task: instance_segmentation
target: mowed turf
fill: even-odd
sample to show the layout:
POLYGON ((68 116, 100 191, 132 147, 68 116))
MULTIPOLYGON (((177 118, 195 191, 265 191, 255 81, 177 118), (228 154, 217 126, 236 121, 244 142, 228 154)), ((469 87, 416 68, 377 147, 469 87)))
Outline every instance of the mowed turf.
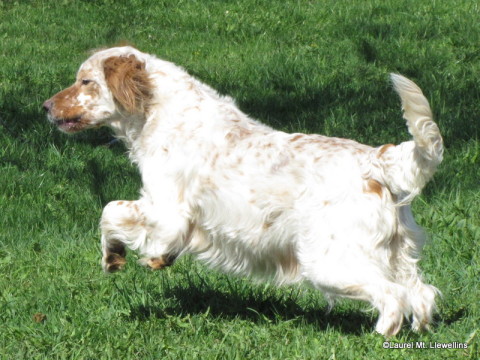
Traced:
POLYGON ((479 141, 480 109, 480 6, 474 1, 385 0, 245 1, 0 1, 0 359, 478 359, 479 334, 480 145, 479 141), (135 253, 129 253, 127 267, 123 272, 107 276, 101 272, 98 222, 103 205, 115 199, 137 199, 140 180, 121 143, 109 144, 112 135, 106 130, 91 131, 70 137, 59 133, 48 123, 40 108, 43 101, 73 82, 76 70, 92 49, 126 42, 180 65, 221 92, 233 96, 244 111, 278 129, 352 138, 373 145, 401 142, 409 138, 397 98, 388 81, 388 72, 400 72, 418 83, 430 101, 446 143, 445 159, 434 179, 413 205, 417 220, 430 236, 421 263, 425 279, 442 290, 432 333, 414 334, 406 325, 389 345, 413 344, 414 349, 383 349, 384 337, 372 332, 378 315, 365 304, 352 301, 340 301, 330 313, 320 292, 299 286, 281 288, 223 275, 187 257, 162 272, 151 272, 137 265, 135 253), (435 344, 467 344, 467 349, 430 349, 435 344))

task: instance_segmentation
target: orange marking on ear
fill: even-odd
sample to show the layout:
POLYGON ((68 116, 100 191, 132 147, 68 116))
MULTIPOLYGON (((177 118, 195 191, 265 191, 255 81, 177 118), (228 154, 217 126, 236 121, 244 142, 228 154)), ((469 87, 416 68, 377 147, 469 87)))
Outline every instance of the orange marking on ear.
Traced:
POLYGON ((133 113, 146 112, 148 103, 152 96, 152 86, 150 78, 145 68, 145 64, 137 59, 133 54, 129 56, 114 56, 106 59, 104 63, 104 70, 106 82, 116 101, 129 113, 133 113))

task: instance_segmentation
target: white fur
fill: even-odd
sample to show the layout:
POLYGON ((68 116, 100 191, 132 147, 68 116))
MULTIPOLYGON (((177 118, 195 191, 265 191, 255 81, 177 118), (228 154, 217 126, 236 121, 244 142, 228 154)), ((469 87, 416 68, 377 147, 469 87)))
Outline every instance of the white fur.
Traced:
POLYGON ((413 329, 425 329, 431 321, 437 289, 422 282, 417 264, 424 239, 423 231, 415 224, 409 204, 431 177, 442 158, 442 140, 426 99, 416 85, 400 75, 392 75, 393 85, 401 97, 409 130, 414 140, 397 145, 374 148, 349 140, 316 135, 290 134, 276 131, 250 118, 239 110, 231 98, 222 96, 175 65, 129 47, 121 47, 98 51, 81 66, 79 73, 94 81, 100 89, 98 97, 92 98, 85 108, 90 127, 106 124, 127 144, 132 161, 138 165, 143 183, 141 199, 135 202, 112 202, 105 207, 101 220, 104 268, 108 270, 108 256, 115 246, 125 246, 140 253, 146 265, 167 255, 194 254, 209 265, 230 273, 283 283, 307 282, 325 293, 330 300, 338 296, 369 301, 380 313, 376 331, 388 336, 398 333, 404 317, 413 317, 413 329), (145 113, 128 114, 119 109, 106 85, 102 68, 103 61, 110 56, 127 56, 132 54, 144 64, 152 82, 153 96, 145 113))

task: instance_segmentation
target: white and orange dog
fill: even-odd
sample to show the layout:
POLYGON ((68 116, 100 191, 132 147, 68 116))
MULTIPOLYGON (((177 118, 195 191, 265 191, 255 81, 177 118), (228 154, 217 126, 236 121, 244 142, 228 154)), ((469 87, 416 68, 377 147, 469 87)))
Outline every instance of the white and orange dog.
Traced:
POLYGON ((337 296, 369 301, 381 313, 375 330, 389 337, 399 331, 404 317, 411 318, 414 331, 428 328, 435 306, 436 288, 422 282, 417 263, 424 241, 422 229, 415 223, 409 204, 431 178, 442 159, 443 143, 426 98, 414 83, 399 75, 390 76, 402 100, 404 115, 413 140, 396 145, 389 144, 374 148, 351 140, 277 131, 252 119, 240 111, 231 98, 222 96, 175 65, 129 47, 117 47, 96 52, 81 65, 74 84, 43 103, 50 121, 67 134, 107 125, 126 143, 132 161, 138 165, 143 182, 142 197, 136 201, 113 201, 104 208, 101 222, 104 271, 110 272, 120 269, 125 263, 125 247, 139 252, 142 264, 157 270, 169 265, 181 254, 192 253, 212 267, 243 276, 247 275, 281 284, 305 281, 323 292, 331 303, 337 296))

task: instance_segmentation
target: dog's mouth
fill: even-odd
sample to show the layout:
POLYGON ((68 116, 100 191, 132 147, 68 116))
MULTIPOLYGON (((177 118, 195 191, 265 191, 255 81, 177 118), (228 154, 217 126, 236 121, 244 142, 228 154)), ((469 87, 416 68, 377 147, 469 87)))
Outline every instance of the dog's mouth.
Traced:
POLYGON ((70 118, 53 119, 54 124, 62 131, 68 133, 76 132, 81 130, 83 129, 85 124, 82 121, 82 115, 70 118))

